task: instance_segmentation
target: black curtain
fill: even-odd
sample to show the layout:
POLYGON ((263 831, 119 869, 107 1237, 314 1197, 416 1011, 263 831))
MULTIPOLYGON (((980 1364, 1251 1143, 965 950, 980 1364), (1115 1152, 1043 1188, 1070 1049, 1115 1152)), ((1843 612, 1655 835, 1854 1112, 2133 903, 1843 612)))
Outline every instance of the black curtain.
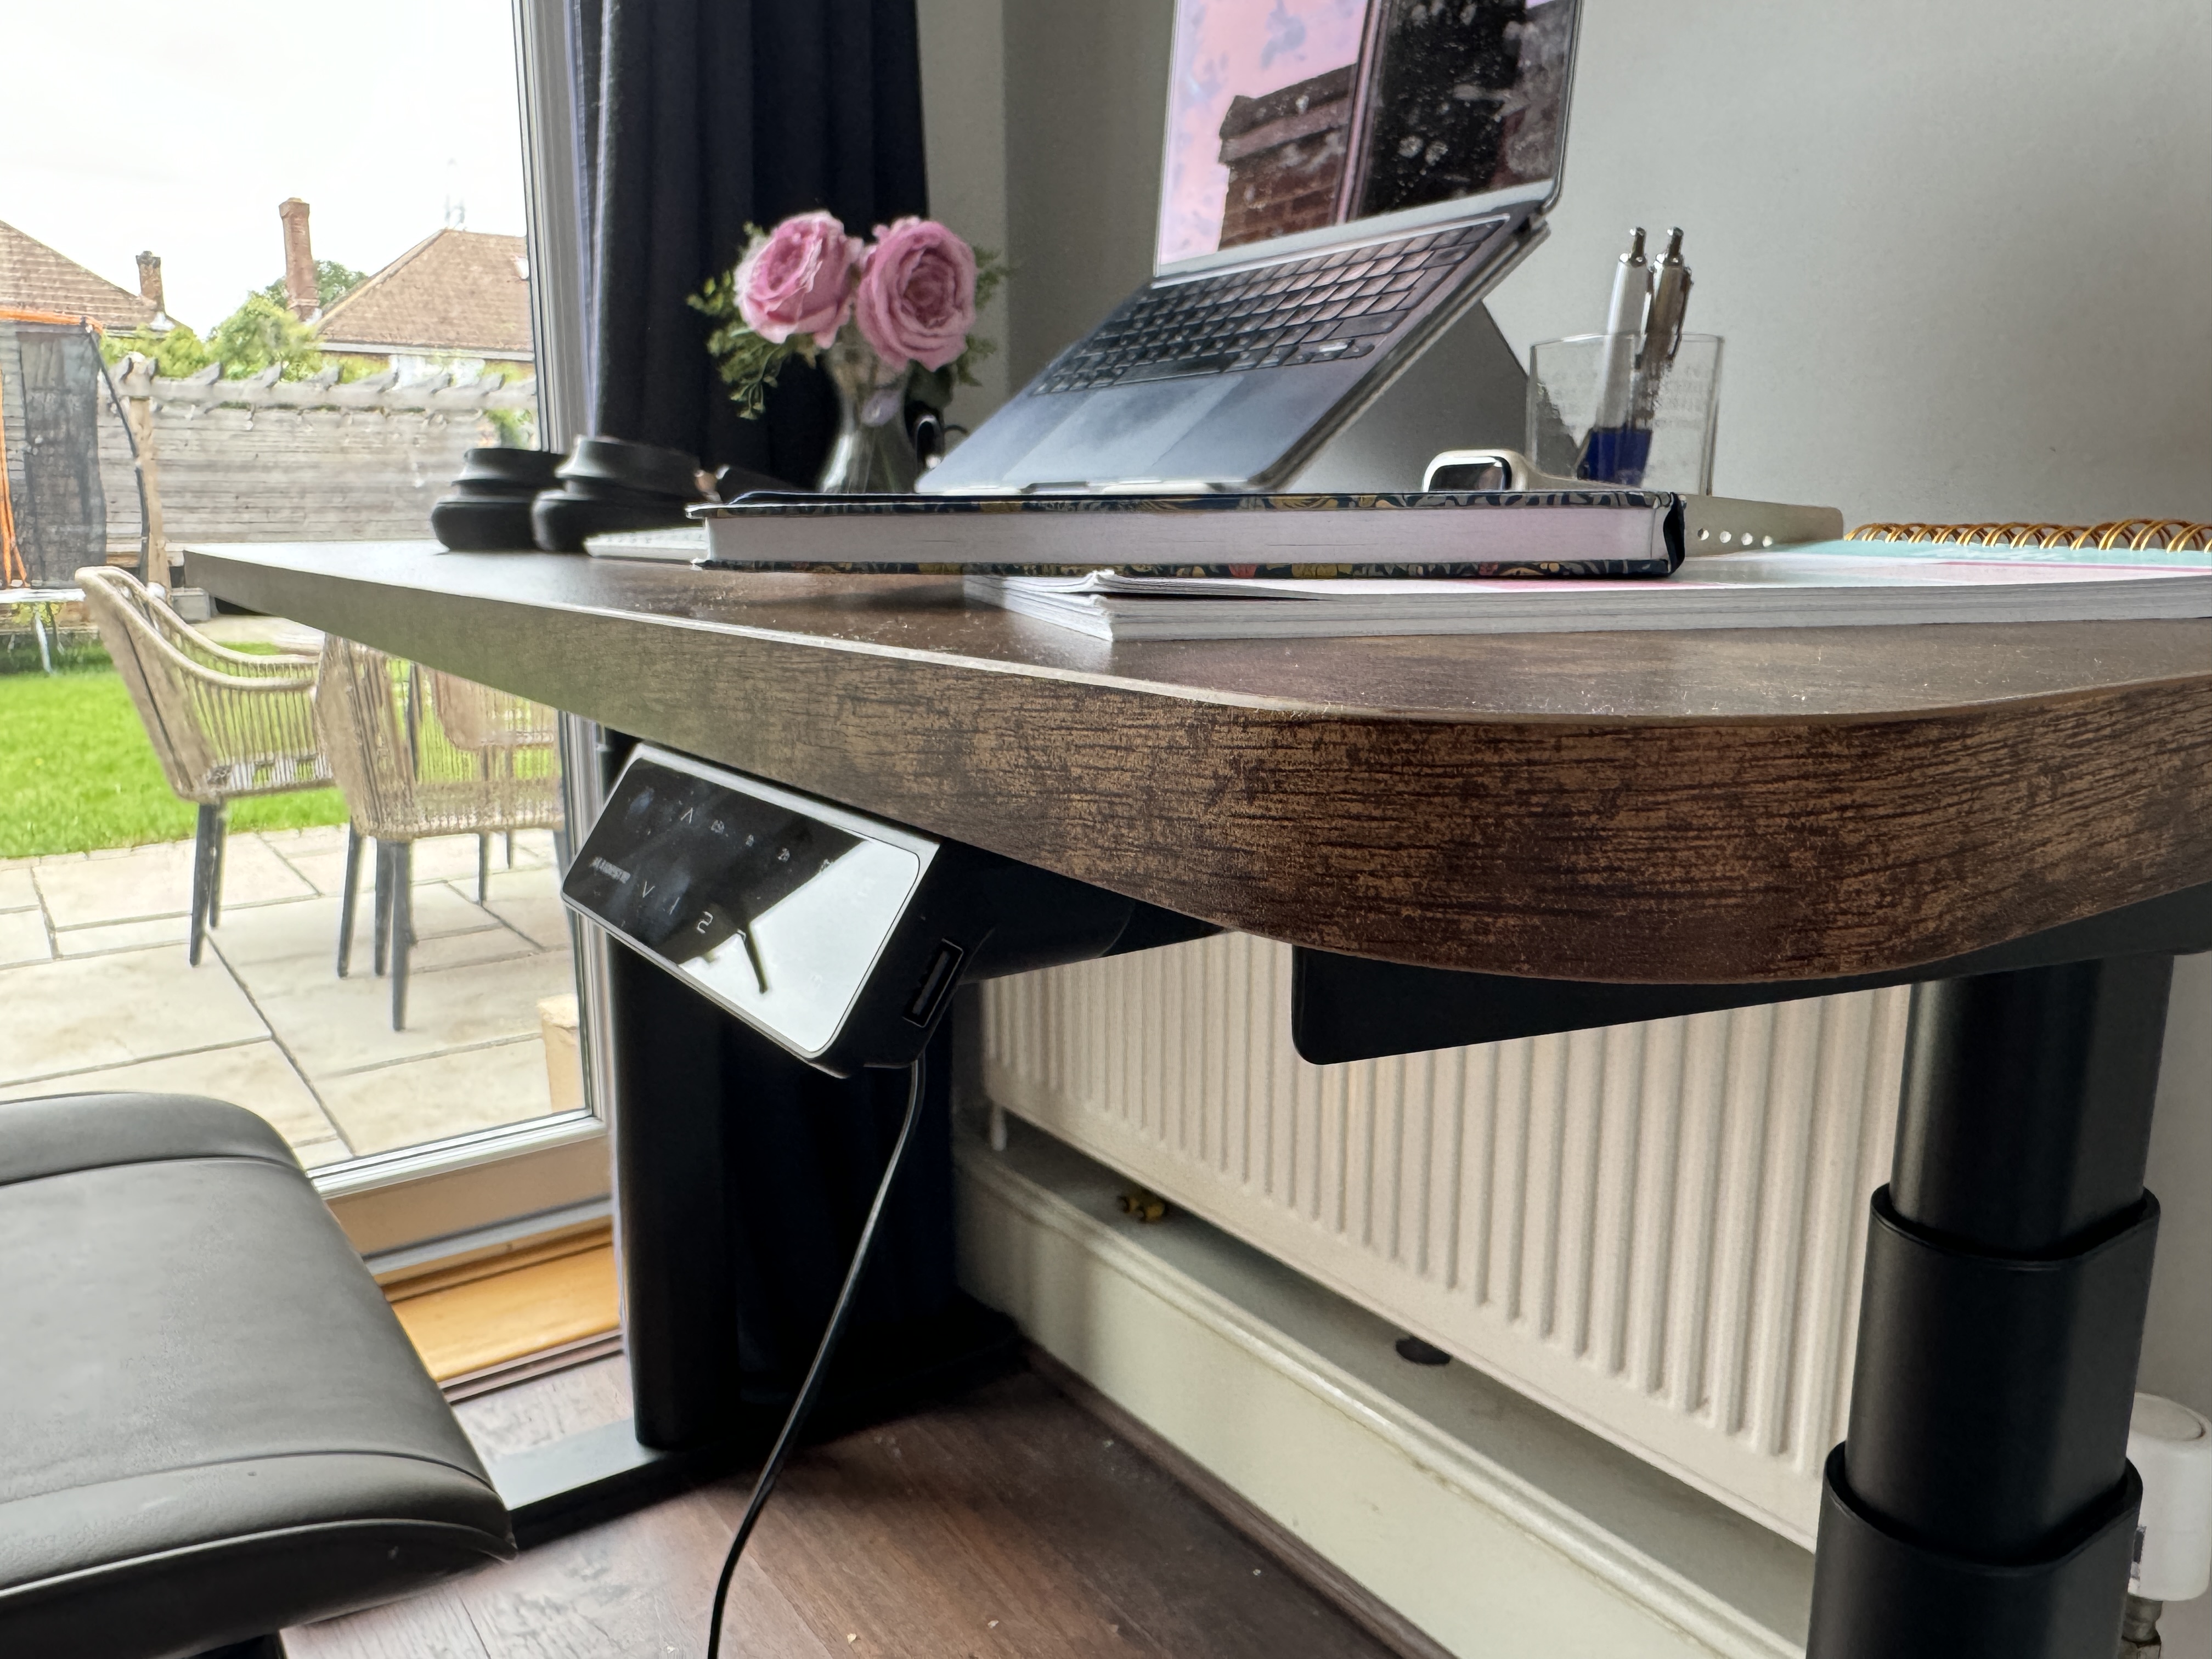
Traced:
MULTIPOLYGON (((824 377, 799 363, 787 369, 761 419, 740 421, 703 347, 711 325, 685 299, 739 257, 748 222, 767 227, 795 212, 827 208, 859 236, 897 216, 927 213, 915 0, 569 0, 570 58, 575 76, 591 432, 656 444, 811 486, 836 429, 835 402, 824 377)), ((723 1018, 716 1055, 686 1054, 677 1086, 715 1091, 726 1257, 688 1269, 732 1304, 733 1328, 674 1334, 735 1362, 742 1398, 765 1403, 788 1395, 820 1334, 904 1105, 904 1073, 869 1073, 841 1083, 789 1059, 734 1019, 723 1018)), ((930 1109, 848 1340, 855 1361, 944 1316, 953 1296, 947 1074, 939 1068, 930 1109)), ((647 1002, 684 1004, 692 994, 654 969, 620 976, 647 1002)), ((652 1031, 654 1008, 636 1009, 624 1030, 652 1031)))
POLYGON ((927 210, 915 0, 570 0, 571 60, 575 68, 592 432, 657 444, 695 454, 710 468, 729 462, 811 485, 835 433, 835 402, 823 376, 798 364, 786 372, 761 419, 739 421, 702 348, 709 323, 684 302, 708 276, 735 263, 748 222, 767 227, 795 212, 826 208, 863 238, 878 223, 927 210))

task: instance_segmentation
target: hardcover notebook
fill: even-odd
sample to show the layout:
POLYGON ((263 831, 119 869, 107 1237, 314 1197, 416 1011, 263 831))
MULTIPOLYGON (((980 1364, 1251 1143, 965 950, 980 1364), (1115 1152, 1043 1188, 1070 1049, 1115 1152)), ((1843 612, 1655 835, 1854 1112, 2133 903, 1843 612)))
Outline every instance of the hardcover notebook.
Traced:
POLYGON ((1077 578, 969 576, 968 596, 1108 641, 1881 625, 1917 623, 2154 620, 2212 617, 2212 551, 2200 547, 2017 547, 1852 539, 1782 549, 1698 556, 1666 581, 1509 580, 1406 580, 1365 581, 1224 580, 1092 572, 1077 578))
POLYGON ((975 496, 757 495, 694 512, 708 527, 708 568, 1061 576, 1109 567, 1123 574, 1250 578, 1395 577, 1437 574, 1575 579, 1665 577, 1681 562, 1685 543, 1682 500, 1669 493, 1594 486, 1585 489, 1524 493, 1443 491, 1352 495, 1224 494, 975 496))

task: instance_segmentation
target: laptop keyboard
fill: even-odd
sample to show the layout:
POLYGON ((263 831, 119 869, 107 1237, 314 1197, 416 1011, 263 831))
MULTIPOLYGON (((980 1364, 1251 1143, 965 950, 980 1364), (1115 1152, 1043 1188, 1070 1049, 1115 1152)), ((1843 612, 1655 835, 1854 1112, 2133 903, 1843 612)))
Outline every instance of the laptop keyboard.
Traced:
POLYGON ((1471 257, 1504 222, 1490 220, 1451 230, 1151 288, 1139 294, 1054 364, 1038 390, 1050 394, 1154 380, 1352 358, 1368 354, 1471 257))

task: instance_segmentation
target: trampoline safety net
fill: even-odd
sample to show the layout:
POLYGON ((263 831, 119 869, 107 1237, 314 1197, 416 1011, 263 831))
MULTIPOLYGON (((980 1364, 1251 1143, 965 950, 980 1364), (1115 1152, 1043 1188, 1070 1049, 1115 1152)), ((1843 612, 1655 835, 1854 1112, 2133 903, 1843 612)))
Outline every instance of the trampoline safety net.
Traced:
POLYGON ((0 442, 4 442, 5 497, 0 503, 0 537, 11 517, 19 567, 9 560, 8 575, 37 587, 68 586, 76 568, 104 562, 109 541, 108 507, 100 473, 101 419, 116 420, 101 375, 97 339, 87 328, 0 319, 0 442))

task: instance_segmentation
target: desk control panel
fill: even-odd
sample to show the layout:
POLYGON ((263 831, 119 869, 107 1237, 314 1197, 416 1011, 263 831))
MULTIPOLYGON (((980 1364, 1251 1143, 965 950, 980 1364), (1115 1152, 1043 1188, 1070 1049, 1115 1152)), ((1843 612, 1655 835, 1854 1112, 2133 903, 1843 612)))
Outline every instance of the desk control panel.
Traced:
POLYGON ((562 884, 567 904, 799 1057, 838 1076, 867 1066, 903 1066, 921 1049, 962 981, 1096 957, 1212 931, 1115 894, 648 744, 629 757, 562 884))

